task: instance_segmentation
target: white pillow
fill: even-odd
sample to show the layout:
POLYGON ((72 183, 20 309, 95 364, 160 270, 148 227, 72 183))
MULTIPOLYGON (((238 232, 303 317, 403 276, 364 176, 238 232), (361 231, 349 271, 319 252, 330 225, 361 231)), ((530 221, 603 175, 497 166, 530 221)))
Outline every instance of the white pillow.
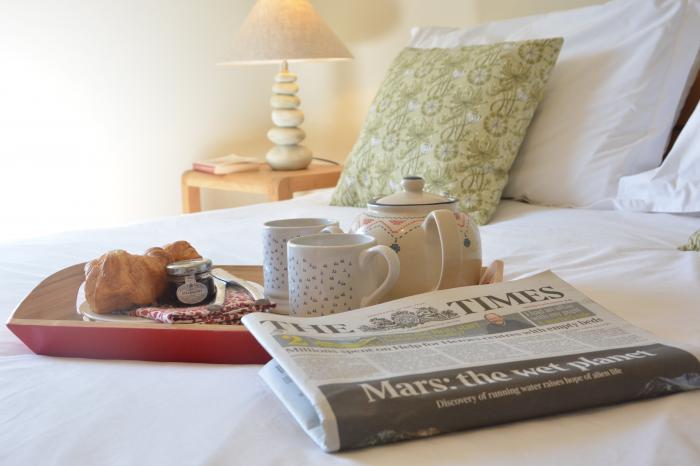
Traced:
POLYGON ((566 40, 551 76, 545 94, 510 173, 510 181, 503 196, 545 205, 612 208, 621 176, 638 173, 659 166, 691 68, 700 48, 700 0, 617 0, 601 5, 492 23, 468 29, 430 27, 413 29, 411 46, 419 48, 449 47, 560 36, 566 40))
POLYGON ((700 105, 695 110, 679 135, 669 154, 660 167, 637 175, 623 177, 620 181, 616 205, 618 209, 652 212, 685 213, 700 213, 700 105))

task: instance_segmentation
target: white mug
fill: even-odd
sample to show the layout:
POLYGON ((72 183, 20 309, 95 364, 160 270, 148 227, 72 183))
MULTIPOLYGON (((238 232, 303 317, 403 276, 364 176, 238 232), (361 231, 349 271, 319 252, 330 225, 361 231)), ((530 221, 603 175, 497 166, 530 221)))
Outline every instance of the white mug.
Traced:
POLYGON ((302 236, 316 234, 328 227, 338 228, 338 221, 324 218, 292 218, 269 221, 264 224, 263 237, 263 267, 265 296, 277 304, 276 312, 286 313, 288 309, 287 255, 287 242, 291 239, 302 236))
POLYGON ((378 245, 372 236, 360 234, 319 234, 292 239, 288 243, 289 296, 289 314, 296 316, 317 316, 338 313, 379 303, 392 288, 399 276, 400 266, 397 254, 389 247, 378 245), (388 270, 382 278, 382 269, 388 270), (386 262, 386 266, 382 267, 382 262, 386 262))

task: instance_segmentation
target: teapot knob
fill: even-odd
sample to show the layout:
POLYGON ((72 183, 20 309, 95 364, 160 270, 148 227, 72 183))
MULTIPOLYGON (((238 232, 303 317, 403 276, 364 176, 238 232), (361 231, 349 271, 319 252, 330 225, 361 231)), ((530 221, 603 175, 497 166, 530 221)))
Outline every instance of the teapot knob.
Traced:
POLYGON ((419 176, 404 176, 401 182, 401 185, 405 191, 419 193, 423 191, 424 186, 425 182, 423 178, 419 176))

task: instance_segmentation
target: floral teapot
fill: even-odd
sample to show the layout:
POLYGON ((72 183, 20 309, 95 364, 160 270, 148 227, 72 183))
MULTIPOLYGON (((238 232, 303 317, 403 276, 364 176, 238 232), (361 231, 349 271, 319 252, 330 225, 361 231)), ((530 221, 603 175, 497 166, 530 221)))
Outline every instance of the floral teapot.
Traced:
POLYGON ((407 176, 400 182, 405 191, 369 201, 368 210, 357 217, 349 230, 353 233, 363 233, 373 236, 379 244, 388 246, 398 254, 400 261, 400 274, 397 283, 387 296, 387 300, 394 299, 434 290, 478 284, 481 271, 481 243, 478 227, 468 215, 457 211, 457 199, 423 192, 424 181, 421 177, 407 176))

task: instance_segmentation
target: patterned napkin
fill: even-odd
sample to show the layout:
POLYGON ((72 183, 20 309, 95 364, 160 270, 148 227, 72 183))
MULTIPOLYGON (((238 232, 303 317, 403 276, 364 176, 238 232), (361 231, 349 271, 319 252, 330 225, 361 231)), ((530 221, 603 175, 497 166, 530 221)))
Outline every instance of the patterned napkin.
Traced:
POLYGON ((195 323, 229 325, 240 325, 241 318, 248 313, 259 311, 266 312, 274 308, 276 304, 256 305, 254 300, 244 291, 236 291, 227 288, 224 303, 220 311, 213 312, 209 310, 207 304, 189 307, 157 306, 141 307, 124 313, 127 315, 145 318, 168 324, 184 324, 195 323))

